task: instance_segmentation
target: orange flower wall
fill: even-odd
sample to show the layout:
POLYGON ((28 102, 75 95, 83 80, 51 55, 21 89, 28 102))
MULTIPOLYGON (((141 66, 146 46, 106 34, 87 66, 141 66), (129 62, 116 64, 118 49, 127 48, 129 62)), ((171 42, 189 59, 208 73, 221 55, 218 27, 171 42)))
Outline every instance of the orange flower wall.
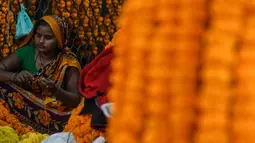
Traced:
POLYGON ((116 47, 114 47, 115 57, 112 64, 113 71, 111 77, 112 87, 109 92, 109 96, 115 104, 113 116, 110 122, 108 133, 110 143, 152 143, 156 142, 165 143, 233 143, 254 142, 254 117, 255 93, 253 89, 255 78, 254 62, 255 58, 253 46, 255 42, 254 34, 255 2, 247 0, 180 0, 176 1, 170 0, 147 1, 137 0, 128 0, 124 6, 120 21, 123 29, 116 39, 116 47))

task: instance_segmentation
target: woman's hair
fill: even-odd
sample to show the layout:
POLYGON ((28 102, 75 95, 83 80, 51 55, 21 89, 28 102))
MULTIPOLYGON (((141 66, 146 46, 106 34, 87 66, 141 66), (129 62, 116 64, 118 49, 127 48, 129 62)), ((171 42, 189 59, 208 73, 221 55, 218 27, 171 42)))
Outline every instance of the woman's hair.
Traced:
POLYGON ((50 26, 45 20, 41 19, 39 20, 38 20, 34 26, 34 33, 36 33, 38 27, 41 26, 47 26, 51 28, 50 26))

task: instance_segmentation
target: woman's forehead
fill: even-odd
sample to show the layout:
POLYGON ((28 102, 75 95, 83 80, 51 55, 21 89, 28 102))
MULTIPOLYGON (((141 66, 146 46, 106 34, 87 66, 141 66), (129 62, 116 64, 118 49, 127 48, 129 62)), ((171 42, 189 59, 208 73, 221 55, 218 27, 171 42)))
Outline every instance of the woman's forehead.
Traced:
POLYGON ((38 33, 44 35, 54 35, 53 31, 52 30, 49 26, 44 26, 40 25, 40 27, 39 25, 36 31, 38 33))

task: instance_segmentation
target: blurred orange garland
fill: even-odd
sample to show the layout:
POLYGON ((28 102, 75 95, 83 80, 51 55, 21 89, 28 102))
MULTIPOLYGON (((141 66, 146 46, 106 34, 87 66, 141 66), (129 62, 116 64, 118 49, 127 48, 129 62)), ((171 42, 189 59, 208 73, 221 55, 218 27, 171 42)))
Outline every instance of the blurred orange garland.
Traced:
POLYGON ((210 14, 211 21, 210 26, 205 35, 204 46, 202 54, 202 66, 200 78, 201 78, 201 86, 199 92, 198 108, 200 113, 198 119, 198 129, 196 133, 195 140, 196 143, 214 142, 228 143, 232 142, 231 137, 231 130, 229 130, 231 125, 231 121, 232 107, 231 105, 234 98, 235 85, 233 84, 235 80, 235 74, 234 72, 237 60, 237 56, 236 49, 239 41, 238 39, 242 30, 243 19, 244 9, 244 4, 240 0, 222 1, 216 0, 212 0, 210 4, 210 14), (226 9, 227 5, 232 5, 229 7, 226 9), (228 23, 232 23, 229 26, 228 23))
POLYGON ((206 15, 205 10, 205 2, 200 0, 193 3, 183 0, 172 2, 161 0, 156 2, 151 0, 145 2, 139 1, 128 1, 124 7, 122 18, 120 22, 123 27, 116 40, 116 47, 114 47, 115 57, 112 64, 113 73, 111 77, 112 87, 109 92, 111 99, 116 103, 113 118, 110 122, 109 133, 109 142, 114 143, 124 142, 133 143, 152 143, 156 142, 165 143, 171 142, 182 143, 187 143, 191 141, 194 122, 194 100, 196 93, 196 89, 198 65, 198 58, 200 45, 200 41, 204 27, 206 15))
POLYGON ((254 55, 255 50, 254 48, 255 44, 254 43, 255 39, 254 35, 255 29, 254 31, 255 25, 255 9, 254 11, 255 5, 251 3, 254 1, 248 1, 244 6, 247 8, 245 9, 246 15, 243 16, 244 22, 242 32, 242 43, 240 43, 240 47, 238 55, 239 56, 239 60, 236 73, 237 91, 235 95, 235 99, 233 103, 234 104, 233 111, 233 126, 232 124, 234 138, 233 139, 233 143, 254 142, 255 120, 255 113, 254 109, 255 101, 255 93, 254 89, 255 81, 255 68, 254 64, 255 60, 255 53, 254 55))

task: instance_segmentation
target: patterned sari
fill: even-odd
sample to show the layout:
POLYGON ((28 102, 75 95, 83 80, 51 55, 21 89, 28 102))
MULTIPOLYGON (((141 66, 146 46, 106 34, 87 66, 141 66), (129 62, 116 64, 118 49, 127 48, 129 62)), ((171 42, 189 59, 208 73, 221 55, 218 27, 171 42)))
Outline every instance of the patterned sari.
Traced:
MULTIPOLYGON (((31 82, 32 92, 23 89, 12 83, 0 83, 0 94, 1 98, 5 100, 8 104, 11 110, 19 119, 23 123, 32 127, 36 131, 42 133, 46 133, 51 134, 57 132, 61 132, 65 127, 73 109, 69 108, 62 104, 62 102, 57 100, 55 96, 48 94, 42 90, 36 93, 33 89, 40 85, 35 80, 31 82)), ((64 48, 65 35, 65 25, 63 21, 59 18, 55 16, 44 16, 42 19, 48 23, 52 29, 55 36, 56 36, 60 50, 61 51, 55 59, 43 68, 35 75, 35 79, 46 78, 53 80, 58 86, 62 86, 66 70, 70 67, 76 67, 80 72, 81 68, 80 65, 75 55, 66 48, 64 48)), ((25 45, 30 43, 34 34, 34 29, 26 38, 23 44, 21 44, 21 47, 25 45)))

